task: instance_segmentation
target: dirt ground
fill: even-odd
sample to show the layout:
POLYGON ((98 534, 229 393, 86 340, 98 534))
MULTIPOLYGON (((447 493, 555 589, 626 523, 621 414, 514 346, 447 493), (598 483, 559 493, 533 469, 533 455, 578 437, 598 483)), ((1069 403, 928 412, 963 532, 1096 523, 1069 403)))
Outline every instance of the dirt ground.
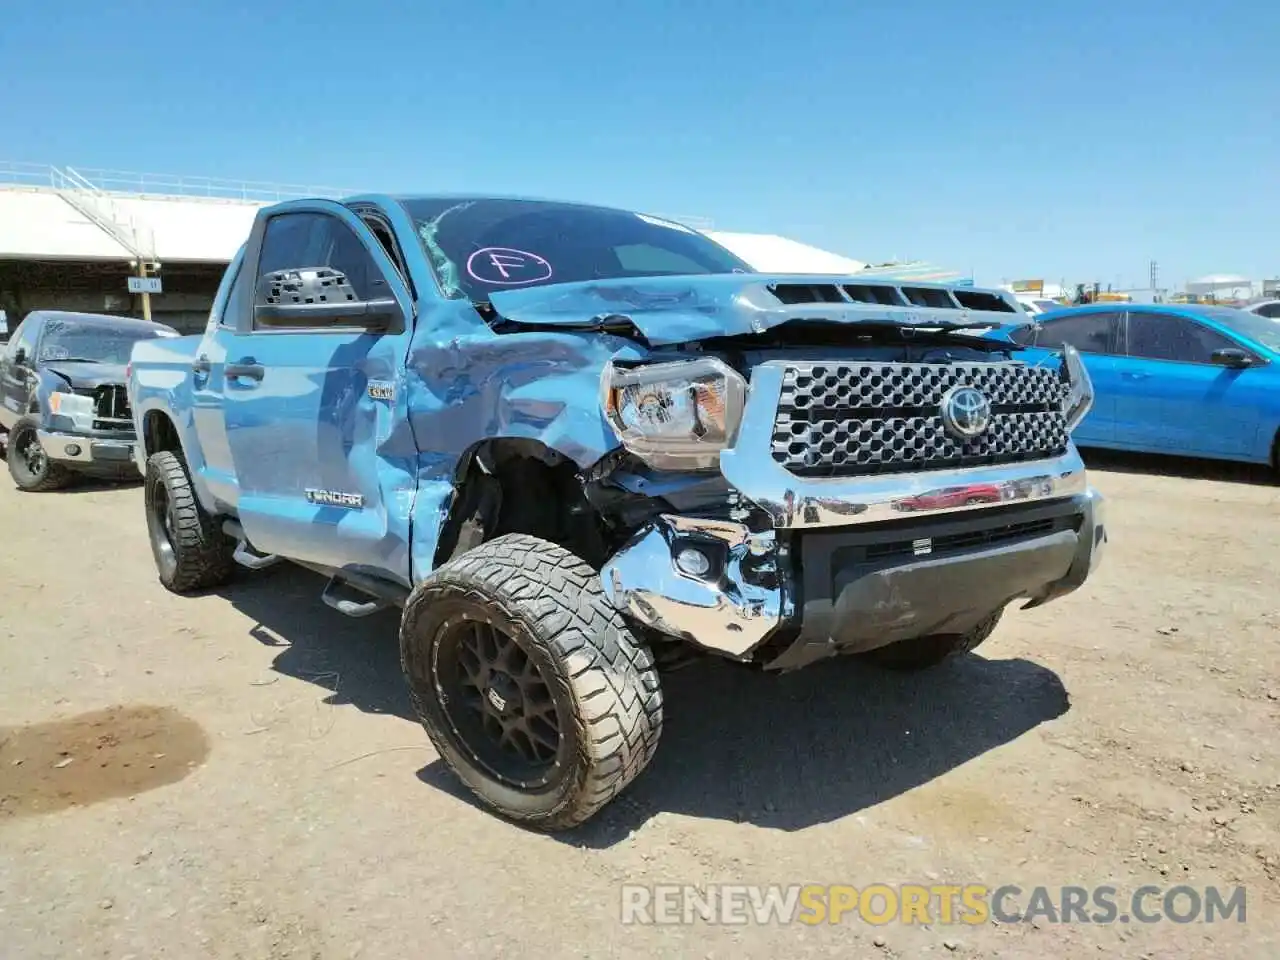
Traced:
POLYGON ((319 603, 319 578, 289 567, 243 576, 224 592, 187 600, 169 595, 155 581, 137 487, 88 487, 57 494, 21 495, 0 481, 0 958, 384 958, 509 955, 595 957, 1276 957, 1280 934, 1280 762, 1273 747, 1280 708, 1280 488, 1258 472, 1193 464, 1096 460, 1095 481, 1109 498, 1111 543, 1102 571, 1080 593, 1036 611, 1014 612, 978 654, 911 678, 840 661, 777 679, 716 662, 669 677, 665 737, 653 766, 622 798, 579 832, 554 838, 523 831, 481 812, 457 789, 410 714, 398 667, 394 616, 348 621, 319 603), (622 925, 621 883, 925 884, 1116 885, 1123 899, 1140 885, 1247 888, 1245 923, 873 925, 622 925))

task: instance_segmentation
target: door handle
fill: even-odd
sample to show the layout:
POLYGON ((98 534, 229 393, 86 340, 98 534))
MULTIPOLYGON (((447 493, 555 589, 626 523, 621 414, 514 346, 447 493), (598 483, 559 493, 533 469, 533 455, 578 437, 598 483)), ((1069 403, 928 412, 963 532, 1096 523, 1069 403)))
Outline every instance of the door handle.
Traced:
POLYGON ((246 357, 235 363, 225 365, 224 370, 227 378, 243 378, 262 381, 266 368, 251 357, 246 357))
POLYGON ((211 370, 211 363, 207 355, 201 354, 192 362, 191 367, 194 374, 208 374, 211 370))
POLYGON ((1149 374, 1138 372, 1127 371, 1122 373, 1122 377, 1125 379, 1134 380, 1144 380, 1148 378, 1149 374))

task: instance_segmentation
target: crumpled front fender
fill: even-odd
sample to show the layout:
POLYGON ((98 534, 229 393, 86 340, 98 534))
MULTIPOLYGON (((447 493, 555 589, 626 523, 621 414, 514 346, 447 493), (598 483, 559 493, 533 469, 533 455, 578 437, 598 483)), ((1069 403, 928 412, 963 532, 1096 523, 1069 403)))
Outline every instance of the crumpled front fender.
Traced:
POLYGON ((417 583, 431 571, 441 531, 453 501, 461 460, 480 441, 497 437, 536 440, 585 470, 620 444, 599 408, 600 375, 609 359, 642 359, 647 351, 622 337, 598 333, 542 332, 499 335, 477 321, 468 331, 444 340, 438 331, 462 326, 462 317, 447 314, 473 309, 470 304, 446 304, 438 309, 447 316, 421 318, 408 358, 406 384, 411 429, 420 452, 412 513, 412 579, 417 583))

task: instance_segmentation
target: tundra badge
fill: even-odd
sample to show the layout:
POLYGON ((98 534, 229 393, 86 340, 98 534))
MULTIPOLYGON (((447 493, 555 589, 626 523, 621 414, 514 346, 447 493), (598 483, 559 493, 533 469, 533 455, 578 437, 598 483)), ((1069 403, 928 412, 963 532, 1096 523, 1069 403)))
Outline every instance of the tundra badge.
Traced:
POLYGON ((347 507, 361 509, 364 504, 363 494, 314 489, 306 489, 306 497, 308 502, 319 505, 347 507))

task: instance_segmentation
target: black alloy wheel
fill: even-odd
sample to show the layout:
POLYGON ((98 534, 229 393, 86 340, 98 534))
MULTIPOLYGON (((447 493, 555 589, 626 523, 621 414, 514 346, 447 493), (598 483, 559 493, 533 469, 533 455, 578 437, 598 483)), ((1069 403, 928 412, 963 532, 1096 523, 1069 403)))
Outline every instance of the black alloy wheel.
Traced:
POLYGON ((513 787, 534 788, 545 785, 551 777, 562 742, 561 724, 550 688, 537 664, 512 637, 494 624, 463 614, 441 626, 434 647, 436 661, 433 673, 446 718, 458 740, 476 764, 487 770, 493 777, 513 787))
POLYGON ((176 528, 167 488, 161 477, 157 475, 150 476, 145 499, 148 528, 157 565, 161 570, 171 570, 176 564, 175 554, 176 528))
POLYGON ((29 420, 18 422, 10 433, 6 453, 7 464, 12 478, 19 489, 28 492, 43 492, 58 489, 67 485, 72 478, 71 472, 64 466, 51 460, 40 442, 35 424, 29 420))
POLYGON ((206 513, 195 494, 185 462, 173 451, 160 451, 148 457, 144 479, 144 505, 149 538, 159 578, 166 588, 179 594, 220 585, 230 578, 234 569, 233 555, 235 543, 221 531, 219 519, 206 513))
POLYGON ((650 762, 659 742, 663 715, 661 686, 651 652, 604 596, 598 572, 566 548, 526 534, 507 534, 472 548, 437 569, 414 589, 406 603, 401 628, 402 664, 415 711, 443 761, 486 806, 517 822, 545 831, 567 830, 588 820, 631 783, 650 762))

